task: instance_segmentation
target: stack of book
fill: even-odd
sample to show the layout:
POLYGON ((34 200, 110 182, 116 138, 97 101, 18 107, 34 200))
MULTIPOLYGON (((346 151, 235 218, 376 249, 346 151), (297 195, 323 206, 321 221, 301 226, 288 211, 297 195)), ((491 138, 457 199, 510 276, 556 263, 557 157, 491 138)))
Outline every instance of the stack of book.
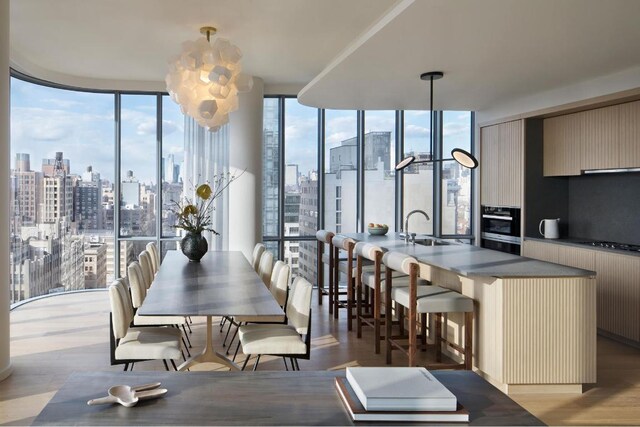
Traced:
POLYGON ((339 394, 346 408, 354 421, 386 421, 451 422, 469 422, 469 414, 457 401, 456 397, 447 389, 425 368, 397 367, 357 367, 355 368, 346 368, 346 378, 340 377, 336 378, 336 386, 339 394))

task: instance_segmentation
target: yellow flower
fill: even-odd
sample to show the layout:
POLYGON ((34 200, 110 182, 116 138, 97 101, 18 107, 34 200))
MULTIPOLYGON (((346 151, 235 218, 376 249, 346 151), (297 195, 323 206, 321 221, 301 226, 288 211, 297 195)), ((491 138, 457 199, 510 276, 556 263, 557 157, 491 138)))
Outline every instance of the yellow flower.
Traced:
POLYGON ((185 217, 189 215, 196 215, 198 212, 198 208, 197 210, 196 206, 190 204, 190 205, 185 206, 182 212, 182 216, 185 217))
POLYGON ((212 193, 212 191, 209 185, 207 184, 203 184, 197 187, 196 194, 204 200, 208 200, 212 193))

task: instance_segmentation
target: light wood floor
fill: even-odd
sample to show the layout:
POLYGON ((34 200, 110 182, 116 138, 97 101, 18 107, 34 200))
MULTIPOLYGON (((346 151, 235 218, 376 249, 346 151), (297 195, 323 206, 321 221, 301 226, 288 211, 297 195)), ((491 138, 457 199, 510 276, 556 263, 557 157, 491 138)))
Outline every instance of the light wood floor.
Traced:
MULTIPOLYGON (((11 346, 13 374, 0 384, 0 423, 8 425, 29 425, 73 370, 122 370, 121 366, 110 367, 109 362, 108 326, 109 304, 106 291, 62 295, 31 302, 11 312, 11 346)), ((640 351, 604 338, 598 337, 598 383, 581 395, 544 394, 511 396, 520 404, 549 425, 640 425, 640 351)), ((328 316, 326 305, 318 306, 314 298, 312 328, 312 348, 310 361, 300 361, 300 369, 305 370, 339 369, 348 366, 384 366, 384 357, 373 353, 373 342, 371 329, 365 329, 363 339, 358 340, 354 332, 347 332, 344 318, 337 322, 328 316)), ((204 344, 204 320, 195 318, 191 338, 194 352, 204 344)), ((165 370, 161 362, 144 362, 135 366, 135 370, 165 370)), ((281 359, 261 362, 259 369, 285 369, 281 359)), ((394 365, 403 365, 407 362, 402 354, 394 354, 394 365)), ((204 365, 195 366, 194 369, 224 369, 218 365, 204 365)), ((219 347, 223 336, 214 329, 214 338, 219 347)), ((431 354, 427 353, 420 356, 428 359, 431 354)))

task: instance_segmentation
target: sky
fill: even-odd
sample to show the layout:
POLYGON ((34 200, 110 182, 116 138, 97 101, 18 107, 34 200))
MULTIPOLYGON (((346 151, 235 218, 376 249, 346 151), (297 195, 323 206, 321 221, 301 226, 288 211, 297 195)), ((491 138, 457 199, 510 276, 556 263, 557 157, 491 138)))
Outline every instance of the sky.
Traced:
MULTIPOLYGON (((81 174, 89 165, 105 179, 113 181, 114 174, 115 146, 114 95, 66 90, 46 87, 11 78, 11 166, 14 166, 15 153, 29 153, 31 158, 31 170, 41 170, 42 158, 54 158, 55 152, 62 151, 65 158, 70 160, 72 173, 81 174)), ((143 183, 156 183, 156 97, 151 95, 122 95, 122 134, 121 173, 124 177, 129 169, 143 183)), ((285 163, 298 165, 300 173, 305 174, 317 168, 317 109, 300 105, 295 98, 286 98, 285 103, 285 163)), ((182 160, 184 127, 184 118, 178 106, 165 95, 163 99, 163 157, 174 154, 178 163, 182 160)), ((325 110, 326 155, 328 160, 329 149, 356 135, 357 116, 355 111, 325 110)), ((445 112, 443 117, 444 151, 448 154, 453 147, 470 148, 470 112, 445 112)), ((429 152, 429 111, 405 111, 405 151, 429 152)), ((395 113, 391 111, 366 111, 365 116, 365 131, 392 131, 392 140, 395 136, 395 113)), ((274 98, 264 102, 274 102, 274 98)))

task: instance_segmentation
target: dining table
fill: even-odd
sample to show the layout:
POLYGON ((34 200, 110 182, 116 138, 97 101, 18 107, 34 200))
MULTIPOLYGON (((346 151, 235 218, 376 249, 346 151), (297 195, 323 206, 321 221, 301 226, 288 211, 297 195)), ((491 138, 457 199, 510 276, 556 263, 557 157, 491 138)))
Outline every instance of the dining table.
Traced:
POLYGON ((214 316, 284 316, 284 312, 247 259, 241 251, 210 251, 198 262, 190 262, 180 251, 172 250, 167 252, 140 308, 137 313, 144 316, 177 316, 206 317, 206 342, 203 350, 188 359, 178 367, 178 371, 184 371, 195 364, 209 362, 222 364, 233 370, 240 370, 239 366, 224 355, 214 350, 212 337, 214 316))

